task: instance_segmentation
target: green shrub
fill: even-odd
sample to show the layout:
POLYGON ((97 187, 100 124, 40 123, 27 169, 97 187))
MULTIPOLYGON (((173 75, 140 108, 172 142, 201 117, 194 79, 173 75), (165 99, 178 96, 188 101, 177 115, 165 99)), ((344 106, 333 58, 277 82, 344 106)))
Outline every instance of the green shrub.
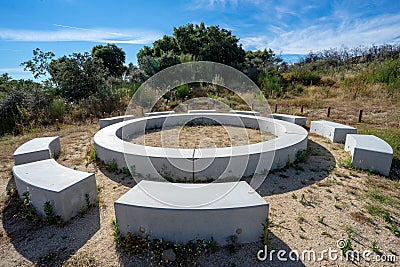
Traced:
POLYGON ((66 110, 66 105, 64 99, 60 98, 56 99, 55 99, 50 103, 49 108, 49 114, 52 120, 56 120, 57 119, 61 122, 63 122, 66 110))
POLYGON ((176 88, 176 94, 178 98, 183 99, 189 95, 190 91, 189 85, 188 84, 184 84, 179 86, 176 88))
POLYGON ((312 71, 309 69, 305 67, 295 67, 293 71, 293 80, 299 82, 304 85, 307 86, 311 85, 315 85, 319 83, 321 79, 321 77, 316 71, 312 71))
POLYGON ((52 224, 56 224, 61 222, 61 217, 57 215, 56 214, 53 207, 52 203, 50 201, 46 201, 48 202, 45 202, 43 207, 45 214, 45 219, 48 223, 52 225, 52 224))
POLYGON ((283 92, 283 86, 284 84, 282 79, 280 75, 273 71, 271 72, 264 73, 260 76, 259 81, 260 85, 261 83, 262 90, 267 96, 278 97, 282 96, 283 92))
POLYGON ((0 113, 2 117, 0 121, 0 136, 6 133, 17 132, 17 124, 21 124, 24 126, 29 126, 43 122, 46 118, 46 110, 52 98, 51 94, 42 88, 37 89, 28 87, 16 87, 6 93, 4 97, 0 99, 0 113))

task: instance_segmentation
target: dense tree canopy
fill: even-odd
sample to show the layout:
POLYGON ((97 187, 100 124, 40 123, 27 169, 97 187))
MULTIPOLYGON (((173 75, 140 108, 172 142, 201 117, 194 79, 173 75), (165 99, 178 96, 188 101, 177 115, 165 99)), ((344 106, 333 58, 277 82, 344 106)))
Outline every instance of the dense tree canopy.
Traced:
POLYGON ((103 65, 110 75, 114 77, 122 77, 122 76, 126 69, 124 65, 126 56, 124 51, 120 48, 113 44, 108 44, 106 45, 97 45, 92 48, 92 57, 100 59, 103 61, 103 65))
POLYGON ((100 58, 91 57, 89 53, 82 54, 78 53, 75 53, 69 57, 65 56, 52 61, 49 65, 48 70, 52 78, 52 80, 56 85, 56 89, 65 97, 73 99, 78 99, 86 97, 97 92, 100 87, 105 85, 105 82, 108 74, 103 66, 103 62, 100 58))
POLYGON ((141 69, 145 70, 147 74, 151 75, 158 71, 168 67, 182 62, 183 58, 193 57, 197 60, 201 60, 217 62, 237 67, 245 61, 245 52, 239 43, 239 39, 228 30, 219 28, 219 26, 211 26, 207 27, 202 23, 199 25, 188 24, 174 29, 173 36, 166 36, 154 42, 152 47, 146 46, 140 50, 137 56, 139 65, 141 69))

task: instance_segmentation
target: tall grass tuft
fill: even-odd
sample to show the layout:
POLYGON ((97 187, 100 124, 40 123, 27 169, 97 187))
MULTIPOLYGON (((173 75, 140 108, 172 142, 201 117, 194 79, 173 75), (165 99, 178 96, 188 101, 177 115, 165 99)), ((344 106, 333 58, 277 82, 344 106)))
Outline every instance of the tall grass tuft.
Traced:
POLYGON ((57 119, 61 122, 63 122, 64 116, 65 116, 66 108, 65 100, 62 98, 57 98, 59 99, 55 99, 50 103, 49 108, 49 114, 52 120, 56 120, 57 119))

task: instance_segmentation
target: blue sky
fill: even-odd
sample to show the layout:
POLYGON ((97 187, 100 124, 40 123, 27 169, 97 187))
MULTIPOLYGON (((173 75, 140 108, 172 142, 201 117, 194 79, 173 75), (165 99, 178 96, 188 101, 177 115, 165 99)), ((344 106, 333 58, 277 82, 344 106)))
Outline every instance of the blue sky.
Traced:
POLYGON ((339 0, 335 1, 313 0, 266 1, 258 0, 202 0, 186 1, 182 0, 168 1, 145 1, 125 0, 119 1, 85 0, 10 0, 0 2, 0 9, 2 13, 0 20, 0 73, 8 72, 13 78, 32 78, 30 74, 22 70, 20 63, 32 58, 32 50, 38 47, 45 51, 53 51, 57 57, 77 52, 90 51, 95 44, 114 43, 123 48, 127 55, 127 61, 136 64, 136 55, 139 49, 166 35, 172 35, 173 27, 191 23, 199 23, 203 21, 207 25, 217 25, 230 30, 239 38, 245 49, 257 49, 270 48, 278 54, 305 54, 311 51, 319 51, 324 49, 399 42, 400 38, 400 1, 388 0, 377 1, 339 0))

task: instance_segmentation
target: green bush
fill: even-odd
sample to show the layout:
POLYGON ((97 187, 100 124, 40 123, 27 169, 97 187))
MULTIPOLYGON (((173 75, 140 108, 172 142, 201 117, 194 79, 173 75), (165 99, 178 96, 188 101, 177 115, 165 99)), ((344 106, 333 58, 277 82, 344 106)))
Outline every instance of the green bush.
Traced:
POLYGON ((284 85, 283 81, 281 77, 278 73, 274 72, 266 72, 268 73, 263 73, 259 79, 259 83, 261 84, 263 92, 268 96, 279 97, 282 95, 283 91, 283 85, 284 85))
POLYGON ((312 71, 309 69, 305 67, 298 67, 293 69, 293 80, 299 82, 305 86, 314 85, 318 84, 321 79, 321 76, 316 71, 312 71))
POLYGON ((50 103, 49 108, 49 114, 52 120, 58 119, 61 122, 63 122, 64 116, 65 116, 66 108, 65 100, 61 98, 57 99, 55 99, 50 103))
POLYGON ((400 93, 400 59, 396 59, 394 60, 387 60, 381 63, 376 63, 366 70, 364 72, 362 75, 366 80, 366 82, 373 83, 371 84, 378 83, 387 84, 387 91, 389 95, 393 97, 400 93))
POLYGON ((4 97, 0 99, 0 113, 2 117, 0 121, 0 136, 6 133, 17 132, 17 124, 21 124, 23 126, 29 126, 42 122, 46 116, 46 110, 52 98, 51 94, 42 89, 34 89, 27 87, 28 88, 24 88, 13 89, 6 93, 4 97))
POLYGON ((184 84, 179 86, 176 88, 176 94, 178 98, 183 99, 189 95, 190 91, 189 85, 188 84, 184 84))

